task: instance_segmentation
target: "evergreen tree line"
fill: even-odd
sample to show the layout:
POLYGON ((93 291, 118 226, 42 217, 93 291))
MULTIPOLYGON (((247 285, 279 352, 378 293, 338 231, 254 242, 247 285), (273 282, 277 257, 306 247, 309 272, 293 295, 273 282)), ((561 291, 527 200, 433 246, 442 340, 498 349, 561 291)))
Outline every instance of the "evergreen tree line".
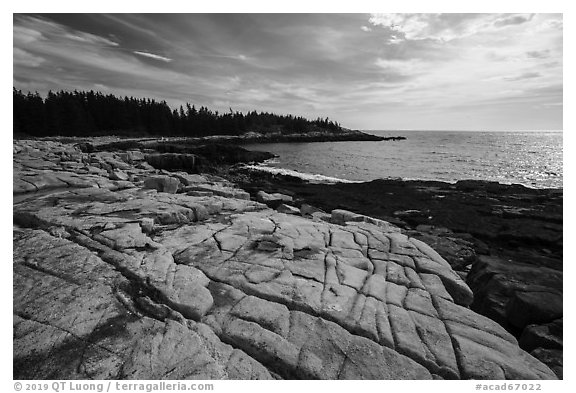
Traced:
POLYGON ((284 133, 305 132, 316 129, 336 131, 341 129, 339 124, 326 118, 311 121, 301 117, 253 111, 245 114, 232 111, 221 113, 202 107, 197 109, 189 104, 173 110, 165 102, 147 98, 120 97, 93 91, 49 92, 45 99, 37 93, 25 93, 13 88, 13 134, 23 134, 31 136, 93 136, 97 135, 154 136, 179 136, 198 137, 212 135, 239 135, 246 132, 253 131, 264 133, 280 131, 284 133))

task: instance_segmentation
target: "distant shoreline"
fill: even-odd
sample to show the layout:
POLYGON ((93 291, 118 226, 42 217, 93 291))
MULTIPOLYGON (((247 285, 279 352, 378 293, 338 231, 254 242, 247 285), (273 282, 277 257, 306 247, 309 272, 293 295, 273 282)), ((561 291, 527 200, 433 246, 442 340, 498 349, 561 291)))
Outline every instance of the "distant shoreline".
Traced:
POLYGON ((175 136, 171 137, 163 136, 129 137, 121 136, 102 136, 98 137, 82 136, 59 136, 37 137, 18 135, 14 135, 14 139, 26 139, 49 140, 58 141, 64 143, 79 143, 84 142, 95 143, 111 143, 115 141, 137 141, 141 143, 169 142, 181 142, 187 144, 202 144, 217 143, 226 144, 233 143, 238 144, 300 142, 328 142, 351 141, 394 141, 408 139, 403 136, 378 136, 355 130, 344 129, 338 132, 326 131, 319 131, 296 133, 265 133, 249 132, 238 136, 218 135, 199 137, 183 137, 175 136))

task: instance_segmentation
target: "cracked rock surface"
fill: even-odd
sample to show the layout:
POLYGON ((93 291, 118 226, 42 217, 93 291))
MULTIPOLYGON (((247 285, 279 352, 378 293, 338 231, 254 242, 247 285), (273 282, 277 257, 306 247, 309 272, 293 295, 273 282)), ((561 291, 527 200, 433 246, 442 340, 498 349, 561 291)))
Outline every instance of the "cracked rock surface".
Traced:
POLYGON ((44 141, 14 141, 14 220, 13 245, 14 379, 472 379, 555 379, 554 373, 540 361, 519 348, 517 340, 496 323, 469 310, 473 294, 448 263, 424 242, 408 237, 386 222, 335 210, 331 222, 278 212, 247 198, 246 193, 215 177, 156 171, 144 162, 142 154, 83 153, 70 145, 44 141), (147 178, 169 176, 169 189, 144 187, 147 178))

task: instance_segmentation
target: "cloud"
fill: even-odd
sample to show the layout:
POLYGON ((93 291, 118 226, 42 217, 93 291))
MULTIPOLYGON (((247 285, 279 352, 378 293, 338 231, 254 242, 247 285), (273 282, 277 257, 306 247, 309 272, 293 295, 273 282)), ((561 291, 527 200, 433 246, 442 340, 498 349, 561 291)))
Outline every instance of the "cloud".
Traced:
POLYGON ((173 60, 172 59, 159 55, 143 51, 133 51, 133 53, 138 55, 141 56, 157 60, 165 62, 170 62, 173 60))
POLYGON ((489 33, 508 26, 518 25, 531 21, 535 14, 476 14, 468 13, 466 14, 372 14, 369 21, 372 25, 388 28, 407 40, 422 40, 429 39, 442 41, 446 42, 478 34, 489 33))
MULTIPOLYGON (((402 76, 413 76, 422 72, 425 66, 423 61, 419 61, 415 59, 408 59, 404 60, 390 59, 376 58, 375 65, 386 71, 389 78, 393 75, 402 76)), ((401 78, 401 80, 405 80, 405 78, 401 78)))
POLYGON ((437 127, 453 128, 454 108, 459 105, 466 109, 461 113, 473 116, 477 108, 493 107, 510 124, 520 121, 519 113, 526 113, 525 121, 534 120, 535 115, 523 104, 538 105, 561 102, 562 66, 562 15, 539 14, 387 14, 227 15, 130 14, 100 15, 60 15, 32 16, 15 14, 14 19, 13 79, 15 88, 45 93, 49 90, 99 89, 114 94, 164 99, 173 107, 188 102, 218 110, 260 110, 301 115, 313 118, 329 116, 352 128, 388 127, 425 128, 429 119, 437 127), (502 113, 502 103, 513 104, 518 111, 502 113))
POLYGON ((68 41, 68 44, 91 45, 114 47, 119 46, 119 43, 102 36, 76 30, 67 29, 66 27, 59 24, 40 17, 22 16, 15 16, 13 35, 15 44, 29 44, 42 41, 44 42, 59 38, 68 41))
POLYGON ((13 48, 13 63, 15 66, 38 67, 45 62, 45 59, 41 57, 33 55, 20 48, 13 48))
POLYGON ((395 32, 402 34, 407 39, 414 39, 423 38, 422 32, 427 28, 428 24, 425 17, 419 17, 406 14, 398 14, 391 13, 389 14, 372 14, 369 20, 370 23, 375 26, 381 26, 386 27, 395 32))
POLYGON ((505 77, 504 80, 509 81, 522 81, 522 80, 538 78, 542 76, 539 72, 525 72, 521 74, 516 76, 510 77, 505 77))
POLYGON ((131 21, 130 19, 137 19, 139 16, 136 14, 123 14, 119 15, 113 14, 105 14, 100 16, 100 17, 104 19, 109 20, 115 25, 120 25, 133 31, 139 34, 144 34, 155 38, 159 38, 155 31, 153 29, 139 26, 138 24, 131 21))
POLYGON ((550 57, 552 52, 548 49, 544 50, 537 51, 539 50, 534 51, 530 51, 526 52, 526 57, 534 59, 545 59, 550 57))
POLYGON ((103 37, 88 33, 75 31, 77 32, 69 32, 63 35, 64 37, 70 40, 78 42, 82 44, 93 45, 98 45, 116 47, 120 45, 116 42, 111 40, 103 37))
POLYGON ((24 86, 38 86, 33 89, 45 93, 49 90, 70 89, 90 89, 99 84, 104 84, 110 87, 109 91, 113 93, 153 97, 183 101, 182 97, 191 97, 191 90, 196 97, 207 96, 210 91, 218 92, 230 85, 224 77, 194 75, 165 67, 161 68, 140 60, 133 55, 133 51, 112 43, 116 42, 96 34, 84 33, 59 23, 47 21, 42 18, 27 16, 17 16, 14 21, 14 75, 15 87, 24 86), (16 34, 22 32, 26 34, 16 34))
POLYGON ((502 27, 510 25, 516 25, 524 23, 531 21, 534 16, 534 14, 517 14, 515 15, 508 16, 501 18, 497 19, 494 23, 495 28, 496 27, 502 27))
POLYGON ((42 34, 40 32, 33 29, 22 26, 14 25, 13 32, 13 39, 15 44, 18 43, 25 44, 37 41, 43 38, 42 34))

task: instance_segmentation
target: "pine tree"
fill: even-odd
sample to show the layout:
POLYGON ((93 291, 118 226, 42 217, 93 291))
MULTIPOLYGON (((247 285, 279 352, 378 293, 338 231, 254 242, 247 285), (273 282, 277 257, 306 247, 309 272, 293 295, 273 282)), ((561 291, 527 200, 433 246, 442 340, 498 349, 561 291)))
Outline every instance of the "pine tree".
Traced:
POLYGON ((199 109, 187 103, 177 109, 172 110, 164 100, 159 102, 149 98, 117 97, 111 94, 105 95, 100 92, 91 91, 55 92, 50 91, 44 99, 37 93, 24 93, 13 88, 13 132, 37 136, 59 135, 76 136, 101 135, 129 135, 138 136, 151 135, 162 136, 181 135, 193 137, 222 134, 231 135, 239 135, 248 131, 256 131, 266 133, 280 131, 289 133, 304 132, 315 127, 336 131, 342 128, 339 124, 326 118, 310 121, 300 116, 296 117, 291 114, 279 115, 273 113, 252 111, 247 113, 235 112, 231 108, 225 113, 213 112, 203 105, 199 109))

